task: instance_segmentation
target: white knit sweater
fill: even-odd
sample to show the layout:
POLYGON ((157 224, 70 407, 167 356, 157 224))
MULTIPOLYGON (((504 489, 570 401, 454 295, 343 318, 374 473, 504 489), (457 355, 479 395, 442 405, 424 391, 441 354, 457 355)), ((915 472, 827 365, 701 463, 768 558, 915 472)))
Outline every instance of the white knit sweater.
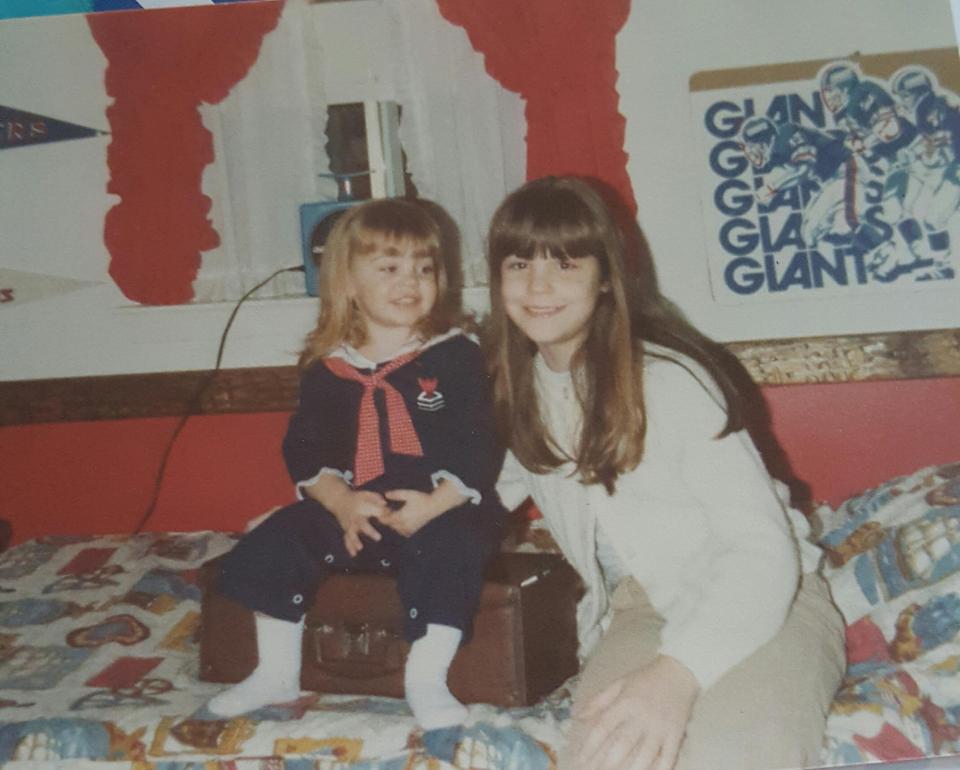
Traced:
MULTIPOLYGON (((648 345, 644 386, 647 426, 644 457, 636 469, 617 478, 615 495, 609 496, 601 485, 585 486, 571 475, 572 463, 542 476, 525 470, 509 452, 497 489, 508 508, 531 495, 554 538, 585 583, 586 592, 577 609, 581 656, 586 656, 608 623, 608 596, 596 551, 596 526, 602 527, 627 571, 643 586, 664 621, 661 652, 684 662, 704 689, 771 638, 780 629, 798 586, 800 573, 816 571, 821 551, 806 539, 810 531, 805 518, 786 503, 786 487, 771 479, 745 430, 716 440, 726 418, 718 388, 700 366, 677 353, 648 345)), ((579 429, 579 413, 569 373, 552 373, 538 355, 536 364, 538 397, 551 434, 561 446, 572 447, 579 429)))

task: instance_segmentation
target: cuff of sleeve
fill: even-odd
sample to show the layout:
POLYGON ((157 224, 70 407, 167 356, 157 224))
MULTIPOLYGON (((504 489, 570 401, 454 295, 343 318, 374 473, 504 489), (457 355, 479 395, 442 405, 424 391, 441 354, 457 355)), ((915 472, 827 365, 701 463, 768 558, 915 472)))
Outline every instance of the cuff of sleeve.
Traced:
POLYGON ((674 658, 690 670, 702 690, 706 690, 720 679, 728 669, 726 665, 717 661, 715 656, 711 657, 709 650, 698 651, 690 649, 690 644, 664 644, 658 653, 674 658))
POLYGON ((468 501, 475 505, 479 504, 482 498, 481 494, 476 490, 467 486, 459 477, 445 470, 441 470, 432 474, 431 479, 432 484, 436 487, 443 480, 447 480, 453 483, 460 493, 466 497, 468 501))
POLYGON ((747 659, 775 635, 776 629, 768 637, 751 636, 750 638, 725 639, 705 634, 700 638, 685 634, 682 638, 668 635, 662 642, 659 653, 673 657, 687 667, 693 674, 702 690, 706 690, 741 662, 747 659))
POLYGON ((347 485, 352 486, 353 473, 349 470, 345 471, 333 468, 323 467, 311 478, 299 481, 295 484, 297 500, 303 500, 306 496, 304 492, 304 488, 311 486, 317 482, 321 476, 327 474, 336 476, 342 479, 347 485))

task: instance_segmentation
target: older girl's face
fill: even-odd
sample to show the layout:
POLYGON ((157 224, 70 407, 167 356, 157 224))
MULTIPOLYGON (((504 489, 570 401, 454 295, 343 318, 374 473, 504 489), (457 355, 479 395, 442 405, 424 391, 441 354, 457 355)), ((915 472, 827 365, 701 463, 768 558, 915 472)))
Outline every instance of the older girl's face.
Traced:
POLYGON ((527 259, 509 255, 501 264, 501 293, 506 313, 523 334, 533 341, 549 367, 557 372, 569 370, 571 358, 587 335, 600 294, 607 290, 607 283, 601 279, 600 263, 595 256, 587 256, 573 259, 538 256, 527 259))

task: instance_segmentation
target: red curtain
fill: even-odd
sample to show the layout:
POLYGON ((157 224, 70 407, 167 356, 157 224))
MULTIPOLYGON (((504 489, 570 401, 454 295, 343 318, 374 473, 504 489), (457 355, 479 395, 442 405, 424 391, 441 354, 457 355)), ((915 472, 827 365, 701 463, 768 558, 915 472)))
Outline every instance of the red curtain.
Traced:
MULTIPOLYGON (((276 26, 282 6, 275 0, 154 11, 88 14, 88 23, 108 62, 105 88, 114 101, 107 114, 113 136, 107 155, 111 176, 107 190, 121 199, 106 215, 104 239, 111 256, 110 275, 128 298, 147 304, 173 304, 190 301, 201 252, 217 247, 220 240, 209 219, 210 200, 200 191, 203 169, 213 158, 212 139, 200 120, 198 105, 220 102, 256 61, 264 35, 276 26)), ((505 87, 520 94, 526 101, 528 177, 568 173, 596 177, 612 187, 632 215, 637 210, 623 152, 625 121, 618 111, 614 41, 629 12, 629 0, 438 0, 440 11, 448 20, 465 28, 475 49, 485 56, 487 71, 505 87)))
POLYGON ((437 0, 442 16, 465 29, 475 50, 484 55, 486 70, 507 89, 518 93, 526 100, 527 144, 527 179, 552 174, 574 174, 595 177, 612 187, 633 216, 637 208, 626 166, 627 157, 624 150, 625 120, 619 112, 616 86, 615 37, 629 15, 630 0, 437 0))
POLYGON ((107 191, 121 198, 106 216, 104 240, 111 257, 109 273, 126 297, 145 304, 177 304, 193 298, 192 284, 200 265, 200 253, 219 246, 219 238, 209 219, 210 199, 200 191, 204 167, 213 160, 212 138, 201 122, 198 105, 219 103, 257 60, 263 36, 277 25, 283 3, 273 0, 150 11, 97 13, 86 16, 94 37, 107 59, 106 92, 115 100, 106 112, 112 135, 107 157, 110 175, 107 191))

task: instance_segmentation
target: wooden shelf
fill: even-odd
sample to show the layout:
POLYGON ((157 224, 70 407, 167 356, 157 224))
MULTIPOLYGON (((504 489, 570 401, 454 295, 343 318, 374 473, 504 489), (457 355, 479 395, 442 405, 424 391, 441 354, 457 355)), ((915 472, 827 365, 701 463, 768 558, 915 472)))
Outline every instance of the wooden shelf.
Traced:
MULTIPOLYGON (((213 414, 290 411, 296 407, 298 378, 295 366, 224 369, 211 378, 210 371, 175 372, 0 382, 0 425, 174 416, 185 414, 213 414)), ((960 376, 960 329, 737 342, 727 345, 756 383, 763 386, 960 376)))

